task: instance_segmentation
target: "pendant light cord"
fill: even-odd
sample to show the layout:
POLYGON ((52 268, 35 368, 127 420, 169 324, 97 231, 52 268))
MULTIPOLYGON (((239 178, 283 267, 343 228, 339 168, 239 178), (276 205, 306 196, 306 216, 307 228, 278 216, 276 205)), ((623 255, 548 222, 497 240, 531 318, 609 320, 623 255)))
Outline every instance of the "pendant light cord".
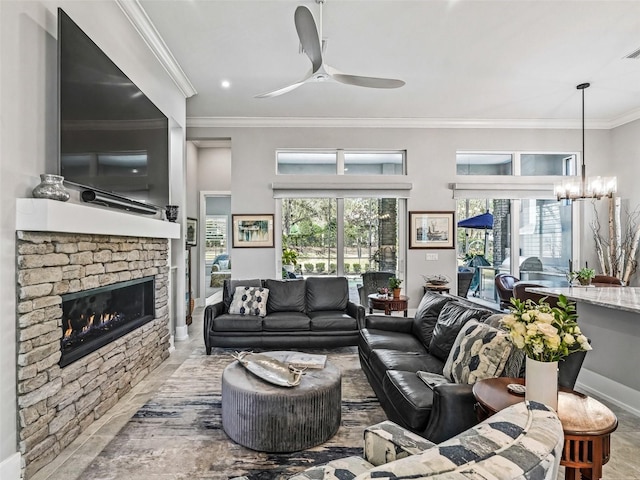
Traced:
POLYGON ((585 89, 589 87, 591 83, 583 83, 576 86, 576 88, 582 91, 582 143, 581 174, 582 190, 584 194, 586 187, 586 177, 585 154, 585 89))

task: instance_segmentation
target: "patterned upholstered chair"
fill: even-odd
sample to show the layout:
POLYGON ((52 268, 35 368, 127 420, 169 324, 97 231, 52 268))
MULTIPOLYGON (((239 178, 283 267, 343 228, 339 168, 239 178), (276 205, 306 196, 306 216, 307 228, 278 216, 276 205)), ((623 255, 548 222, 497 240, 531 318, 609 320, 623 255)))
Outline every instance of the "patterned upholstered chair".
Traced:
POLYGON ((436 445, 388 421, 383 422, 365 430, 364 437, 364 457, 349 457, 332 461, 324 465, 313 467, 293 476, 289 480, 334 480, 357 477, 357 480, 409 478, 427 478, 453 480, 488 478, 499 480, 511 480, 556 479, 564 441, 562 426, 555 413, 544 405, 533 402, 522 402, 505 409, 472 428, 446 441, 436 445))

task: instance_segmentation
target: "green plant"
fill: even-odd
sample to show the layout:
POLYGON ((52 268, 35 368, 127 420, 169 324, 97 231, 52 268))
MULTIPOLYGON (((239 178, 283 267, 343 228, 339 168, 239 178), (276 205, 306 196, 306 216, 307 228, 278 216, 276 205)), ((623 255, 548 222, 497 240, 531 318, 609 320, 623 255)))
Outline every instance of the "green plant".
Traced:
POLYGON ((394 276, 389 279, 389 287, 393 289, 401 288, 401 286, 402 282, 404 281, 394 276))
POLYGON ((314 267, 313 263, 304 263, 304 268, 307 273, 312 273, 314 269, 314 267))
POLYGON ((320 263, 316 263, 315 268, 317 273, 323 273, 325 270, 325 265, 327 265, 323 262, 318 262, 320 263))
POLYGON ((543 298, 538 304, 529 299, 524 302, 515 298, 511 300, 511 313, 502 318, 501 323, 509 333, 509 338, 516 348, 524 350, 525 354, 532 359, 545 362, 559 361, 576 351, 587 351, 592 349, 587 339, 582 333, 577 324, 577 316, 574 303, 568 302, 564 295, 559 295, 557 306, 552 308, 543 298))
POLYGON ((574 275, 578 280, 581 284, 589 284, 591 280, 595 277, 595 270, 591 268, 585 267, 578 271, 574 272, 574 275))
POLYGON ((350 271, 350 264, 346 263, 344 265, 344 271, 345 273, 349 273, 350 271))
POLYGON ((361 265, 358 263, 354 264, 353 263, 353 267, 354 273, 358 273, 357 274, 361 273, 361 269, 362 269, 361 265))
POLYGON ((333 274, 334 273, 337 271, 337 264, 333 263, 330 263, 329 266, 329 272, 333 274))
POLYGON ((283 248, 282 255, 282 261, 283 265, 297 265, 298 252, 295 250, 287 248, 283 248))

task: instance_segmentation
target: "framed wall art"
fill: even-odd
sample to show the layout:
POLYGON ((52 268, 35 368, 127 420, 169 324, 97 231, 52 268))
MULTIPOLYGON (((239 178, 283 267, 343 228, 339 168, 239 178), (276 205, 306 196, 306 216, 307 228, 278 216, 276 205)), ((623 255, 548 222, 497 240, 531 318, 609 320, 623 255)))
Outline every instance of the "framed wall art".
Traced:
POLYGON ((415 211, 409 213, 409 249, 453 249, 455 236, 454 225, 454 211, 415 211))
POLYGON ((274 214, 249 214, 235 215, 232 215, 232 242, 233 248, 274 248, 274 231, 273 226, 274 218, 274 214))
POLYGON ((186 225, 186 246, 197 246, 198 227, 198 223, 197 219, 191 218, 187 218, 186 225))

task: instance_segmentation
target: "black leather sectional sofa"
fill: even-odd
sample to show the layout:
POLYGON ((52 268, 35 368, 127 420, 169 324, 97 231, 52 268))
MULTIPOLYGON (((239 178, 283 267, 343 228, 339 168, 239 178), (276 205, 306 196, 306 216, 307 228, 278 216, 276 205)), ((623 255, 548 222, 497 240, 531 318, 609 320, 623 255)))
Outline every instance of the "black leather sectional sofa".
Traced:
POLYGON ((260 279, 224 281, 222 301, 206 307, 204 314, 204 338, 207 355, 213 347, 256 348, 287 348, 328 347, 356 345, 359 337, 359 329, 364 324, 365 308, 349 300, 348 280, 343 277, 312 277, 306 279, 286 280, 260 279), (265 317, 228 313, 236 286, 263 287, 269 290, 265 317))
MULTIPOLYGON (((488 321, 496 327, 499 320, 498 312, 483 308, 459 297, 439 294, 427 291, 424 296, 413 319, 375 315, 366 315, 364 328, 360 332, 358 347, 361 366, 389 419, 414 432, 436 443, 452 437, 476 424, 478 420, 474 408, 475 400, 472 393, 472 385, 451 383, 444 383, 431 388, 417 374, 418 370, 442 375, 444 365, 458 333, 468 320, 488 321)), ((570 388, 574 385, 586 352, 578 352, 559 364, 559 384, 570 388)), ((524 370, 514 360, 519 375, 524 375, 524 370)), ((519 355, 515 349, 510 355, 519 355)))

